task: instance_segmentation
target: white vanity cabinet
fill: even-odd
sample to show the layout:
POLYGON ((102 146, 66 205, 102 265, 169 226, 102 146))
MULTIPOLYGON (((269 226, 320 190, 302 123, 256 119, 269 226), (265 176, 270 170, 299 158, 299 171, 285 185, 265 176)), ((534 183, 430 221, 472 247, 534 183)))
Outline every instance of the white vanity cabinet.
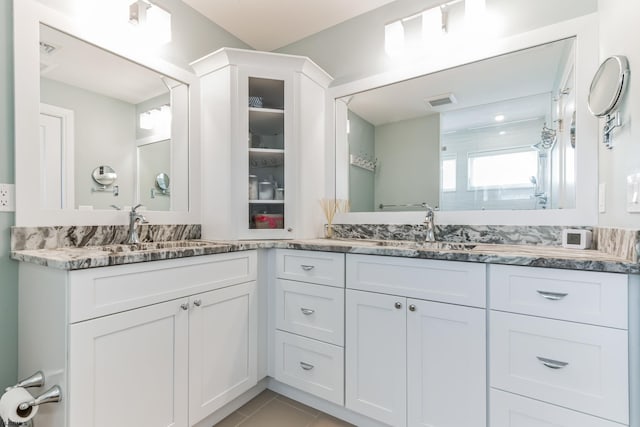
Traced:
POLYGON ((637 380, 631 371, 637 372, 637 341, 638 325, 632 319, 637 319, 638 285, 629 275, 621 274, 495 265, 491 265, 489 270, 490 284, 490 349, 491 427, 550 426, 576 427, 589 426, 637 425, 636 416, 639 404, 632 399, 637 390, 637 380))
POLYGON ((316 252, 293 250, 276 250, 275 306, 273 313, 276 329, 274 333, 274 375, 276 380, 339 405, 343 405, 344 395, 344 253, 316 252))
POLYGON ((20 375, 43 368, 48 382, 59 383, 63 390, 63 401, 58 405, 46 405, 37 420, 40 427, 110 426, 115 425, 145 427, 185 427, 192 426, 257 384, 257 319, 256 276, 257 251, 232 253, 73 271, 58 270, 25 263, 20 264, 20 375))
POLYGON ((321 233, 319 227, 323 222, 322 213, 317 204, 324 194, 325 158, 325 123, 328 107, 325 91, 332 78, 306 57, 223 48, 191 64, 201 79, 202 124, 203 200, 203 238, 247 238, 256 239, 315 237, 321 233))
POLYGON ((424 260, 347 254, 346 268, 345 404, 347 408, 392 426, 486 426, 486 392, 485 265, 459 262, 424 260))

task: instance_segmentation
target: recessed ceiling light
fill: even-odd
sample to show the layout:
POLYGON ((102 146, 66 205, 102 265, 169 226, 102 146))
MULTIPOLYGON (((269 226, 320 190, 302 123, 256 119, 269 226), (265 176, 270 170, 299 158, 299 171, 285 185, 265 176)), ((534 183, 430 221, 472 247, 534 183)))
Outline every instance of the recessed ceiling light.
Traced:
POLYGON ((506 117, 502 114, 499 114, 494 117, 495 121, 500 122, 504 120, 505 118, 506 117))
POLYGON ((500 130, 499 135, 505 135, 506 133, 506 131, 501 131, 500 130))

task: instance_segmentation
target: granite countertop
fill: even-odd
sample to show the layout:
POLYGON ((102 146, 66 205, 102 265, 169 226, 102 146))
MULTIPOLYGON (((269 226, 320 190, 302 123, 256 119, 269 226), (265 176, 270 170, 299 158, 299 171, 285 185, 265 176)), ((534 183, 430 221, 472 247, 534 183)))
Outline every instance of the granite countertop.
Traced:
POLYGON ((414 258, 488 263, 622 273, 640 273, 640 265, 627 259, 596 250, 578 250, 546 245, 520 245, 472 243, 439 242, 422 245, 410 241, 355 239, 310 239, 306 240, 250 241, 215 241, 195 240, 172 242, 144 243, 139 246, 118 245, 66 247, 51 249, 17 250, 10 253, 13 259, 59 269, 72 270, 214 254, 256 249, 276 248, 390 256, 414 258))

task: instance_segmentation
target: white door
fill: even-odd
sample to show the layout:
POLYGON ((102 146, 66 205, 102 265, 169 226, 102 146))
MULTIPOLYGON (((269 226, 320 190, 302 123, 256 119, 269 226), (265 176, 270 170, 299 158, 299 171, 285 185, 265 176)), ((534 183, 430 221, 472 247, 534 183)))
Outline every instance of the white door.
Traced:
POLYGON ((485 310, 455 305, 408 299, 407 330, 408 427, 486 427, 486 357, 485 310))
POLYGON ((189 412, 190 424, 193 425, 257 384, 257 327, 256 282, 250 282, 197 295, 190 298, 191 306, 189 324, 189 361, 190 371, 189 375, 190 407, 189 412))
POLYGON ((188 427, 188 318, 186 300, 174 300, 71 325, 69 364, 72 368, 69 373, 69 426, 107 427, 188 427))
POLYGON ((74 192, 73 137, 74 116, 73 111, 46 104, 40 104, 40 164, 33 167, 40 167, 41 171, 40 175, 41 179, 40 188, 42 188, 40 206, 44 209, 74 209, 74 192))
POLYGON ((352 290, 346 290, 345 401, 347 408, 393 426, 406 426, 406 319, 405 298, 352 290))

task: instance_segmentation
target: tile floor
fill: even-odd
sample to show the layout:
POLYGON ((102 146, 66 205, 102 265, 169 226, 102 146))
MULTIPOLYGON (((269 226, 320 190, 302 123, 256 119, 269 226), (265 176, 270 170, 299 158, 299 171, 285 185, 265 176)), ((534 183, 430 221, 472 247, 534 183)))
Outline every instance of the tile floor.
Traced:
POLYGON ((255 398, 221 421, 214 427, 350 427, 355 427, 353 425, 271 391, 265 390, 255 398))

